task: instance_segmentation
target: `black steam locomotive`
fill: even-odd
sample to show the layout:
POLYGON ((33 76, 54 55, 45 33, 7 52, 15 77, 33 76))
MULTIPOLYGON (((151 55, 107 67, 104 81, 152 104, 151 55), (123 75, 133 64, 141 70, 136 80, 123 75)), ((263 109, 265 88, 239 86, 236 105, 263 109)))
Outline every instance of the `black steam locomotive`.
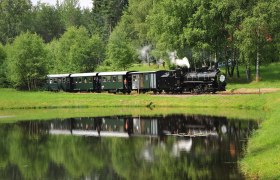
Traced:
POLYGON ((114 93, 120 92, 129 94, 133 91, 137 91, 139 93, 144 93, 152 90, 155 93, 182 93, 186 92, 195 93, 214 93, 218 91, 225 91, 226 83, 225 75, 221 73, 219 69, 215 68, 202 68, 198 70, 194 70, 183 68, 174 70, 168 71, 164 70, 156 71, 144 71, 140 72, 136 71, 104 72, 85 73, 69 74, 52 74, 47 76, 47 80, 46 89, 50 91, 84 92, 102 92, 106 91, 114 93))
POLYGON ((204 67, 204 68, 193 70, 181 68, 174 71, 170 71, 163 75, 160 79, 161 82, 159 87, 167 93, 171 92, 171 93, 175 92, 180 93, 184 92, 199 93, 215 93, 218 91, 225 91, 226 84, 226 80, 225 75, 221 73, 219 69, 215 68, 210 68, 204 67))

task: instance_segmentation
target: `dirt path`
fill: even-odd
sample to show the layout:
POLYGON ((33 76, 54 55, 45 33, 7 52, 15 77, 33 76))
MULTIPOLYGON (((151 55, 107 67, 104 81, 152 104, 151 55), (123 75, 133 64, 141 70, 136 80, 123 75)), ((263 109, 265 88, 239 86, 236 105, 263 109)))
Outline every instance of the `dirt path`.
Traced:
POLYGON ((229 91, 221 92, 221 94, 259 94, 270 93, 280 91, 280 88, 242 88, 238 89, 229 91))
MULTIPOLYGON (((247 94, 260 94, 271 93, 275 92, 280 91, 280 88, 242 88, 238 89, 229 91, 219 92, 215 94, 208 94, 206 95, 218 96, 234 95, 247 94)), ((204 95, 206 94, 192 94, 188 93, 178 94, 166 94, 162 93, 164 94, 157 94, 153 96, 170 96, 175 97, 190 96, 188 97, 195 96, 199 96, 204 95)))

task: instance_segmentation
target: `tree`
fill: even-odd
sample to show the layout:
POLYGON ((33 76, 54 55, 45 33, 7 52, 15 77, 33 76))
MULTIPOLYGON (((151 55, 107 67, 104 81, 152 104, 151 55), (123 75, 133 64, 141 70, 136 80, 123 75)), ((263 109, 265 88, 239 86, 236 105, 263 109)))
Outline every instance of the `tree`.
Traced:
POLYGON ((127 7, 128 3, 128 0, 93 0, 93 9, 92 9, 94 21, 96 25, 96 28, 98 28, 100 33, 102 34, 104 39, 107 40, 115 27, 119 21, 123 13, 123 10, 127 7))
POLYGON ((117 24, 127 32, 127 35, 131 41, 135 41, 132 43, 135 44, 139 46, 141 46, 145 44, 149 44, 149 40, 147 37, 147 33, 149 28, 149 24, 147 22, 146 24, 146 19, 153 7, 153 1, 147 0, 138 1, 136 0, 130 0, 129 3, 128 9, 124 11, 124 15, 122 16, 120 22, 117 24))
POLYGON ((29 17, 28 15, 30 12, 31 5, 31 1, 29 0, 1 0, 0 3, 0 41, 4 44, 9 41, 13 40, 13 38, 14 38, 22 32, 20 31, 25 31, 28 27, 27 28, 28 22, 27 17, 29 17))
POLYGON ((109 64, 107 65, 113 65, 111 66, 115 69, 122 69, 124 70, 128 68, 134 61, 135 54, 136 52, 133 48, 129 41, 128 42, 126 34, 123 30, 117 29, 111 35, 109 40, 106 55, 107 55, 106 62, 104 62, 109 64))
POLYGON ((7 55, 5 50, 2 44, 0 42, 0 87, 6 87, 8 83, 7 81, 6 72, 7 71, 6 66, 6 61, 7 55))
POLYGON ((47 66, 47 70, 48 74, 52 74, 59 73, 61 72, 57 71, 58 67, 57 69, 58 63, 58 59, 57 61, 58 57, 57 57, 59 54, 59 41, 56 39, 55 39, 50 42, 51 43, 46 44, 47 58, 46 58, 48 61, 47 66))
POLYGON ((34 32, 35 32, 43 38, 45 42, 50 42, 53 38, 58 38, 62 35, 65 30, 65 26, 59 11, 54 6, 50 6, 45 4, 40 4, 35 7, 33 11, 34 19, 34 32))
POLYGON ((57 8, 61 14, 63 20, 66 27, 67 28, 72 27, 70 26, 75 26, 77 27, 81 25, 81 19, 82 13, 81 9, 79 5, 79 0, 64 0, 62 4, 57 6, 57 8))
POLYGON ((87 28, 81 27, 79 28, 71 27, 67 29, 67 30, 59 40, 57 46, 56 54, 52 56, 55 58, 54 72, 59 73, 90 72, 94 70, 97 65, 104 57, 104 45, 101 39, 97 34, 92 37, 91 38, 89 34, 86 29, 87 28))
POLYGON ((154 47, 159 53, 161 57, 157 58, 161 58, 163 55, 167 55, 167 51, 171 52, 175 50, 182 52, 181 50, 185 48, 186 43, 182 39, 183 29, 189 18, 189 13, 193 12, 192 11, 191 4, 189 0, 178 1, 168 0, 163 1, 155 1, 152 6, 153 7, 151 11, 147 17, 146 22, 149 28, 148 31, 148 37, 154 46, 154 47))
MULTIPOLYGON (((241 25, 241 29, 235 33, 238 39, 238 47, 249 67, 251 63, 255 63, 256 71, 256 81, 260 81, 260 76, 259 67, 261 62, 265 63, 268 60, 264 58, 270 53, 273 53, 267 49, 273 49, 276 45, 278 43, 273 41, 274 36, 276 39, 280 32, 275 29, 280 28, 280 25, 277 19, 280 17, 279 10, 280 10, 280 6, 277 1, 265 2, 260 1, 254 6, 252 11, 252 15, 246 17, 243 21, 241 25)), ((279 53, 275 53, 274 58, 279 58, 279 53)))
POLYGON ((8 48, 7 65, 8 63, 8 75, 9 79, 14 87, 21 89, 26 89, 30 90, 38 88, 39 83, 45 77, 46 73, 46 55, 45 46, 42 39, 38 35, 27 32, 20 35, 15 40, 8 48))

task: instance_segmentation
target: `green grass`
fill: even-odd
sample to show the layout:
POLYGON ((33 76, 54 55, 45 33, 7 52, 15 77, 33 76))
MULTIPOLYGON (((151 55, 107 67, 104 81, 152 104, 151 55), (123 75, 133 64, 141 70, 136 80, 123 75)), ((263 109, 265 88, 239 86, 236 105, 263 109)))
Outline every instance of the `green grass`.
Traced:
POLYGON ((230 119, 238 119, 251 120, 262 121, 266 118, 266 113, 262 111, 242 109, 222 108, 224 109, 212 108, 203 109, 199 108, 184 108, 186 107, 172 108, 165 107, 151 108, 142 107, 134 108, 117 108, 113 107, 113 108, 94 107, 92 108, 65 108, 43 109, 24 109, 2 110, 0 112, 0 122, 4 123, 17 121, 22 120, 45 120, 59 118, 87 117, 113 116, 120 115, 126 115, 141 116, 145 115, 152 116, 174 114, 187 114, 198 115, 221 116, 226 117, 230 119))
POLYGON ((240 67, 240 78, 233 77, 228 79, 229 82, 227 86, 227 89, 249 88, 280 88, 280 63, 271 63, 273 64, 265 65, 260 67, 260 72, 261 80, 260 82, 256 82, 255 79, 255 71, 256 70, 252 69, 252 81, 248 82, 246 79, 245 69, 244 67, 240 67))
POLYGON ((241 168, 244 173, 248 176, 253 179, 280 179, 280 135, 279 131, 280 125, 280 96, 273 96, 269 100, 267 107, 271 110, 265 121, 261 125, 260 129, 254 133, 252 138, 249 140, 248 147, 246 152, 245 157, 240 163, 241 168))
POLYGON ((135 94, 133 95, 117 95, 105 93, 98 94, 94 93, 71 93, 35 92, 22 92, 11 89, 0 89, 0 109, 29 109, 52 108, 62 108, 89 107, 144 107, 148 106, 155 107, 194 107, 213 108, 217 107, 230 108, 243 108, 261 110, 263 109, 263 104, 269 95, 265 94, 257 95, 240 95, 226 96, 212 95, 186 96, 153 96, 148 94, 142 95, 135 94))

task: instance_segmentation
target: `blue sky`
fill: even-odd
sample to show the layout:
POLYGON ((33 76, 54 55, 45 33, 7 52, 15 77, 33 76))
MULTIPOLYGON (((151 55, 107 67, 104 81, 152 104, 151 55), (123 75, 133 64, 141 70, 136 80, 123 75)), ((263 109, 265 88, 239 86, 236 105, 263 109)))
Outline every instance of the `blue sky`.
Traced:
MULTIPOLYGON (((80 0, 80 6, 83 8, 92 8, 92 0, 80 0)), ((56 4, 56 0, 40 0, 42 3, 48 3, 52 5, 55 5, 56 4)), ((35 0, 31 0, 33 5, 36 5, 39 0, 35 0)), ((59 0, 60 2, 64 0, 59 0)))

